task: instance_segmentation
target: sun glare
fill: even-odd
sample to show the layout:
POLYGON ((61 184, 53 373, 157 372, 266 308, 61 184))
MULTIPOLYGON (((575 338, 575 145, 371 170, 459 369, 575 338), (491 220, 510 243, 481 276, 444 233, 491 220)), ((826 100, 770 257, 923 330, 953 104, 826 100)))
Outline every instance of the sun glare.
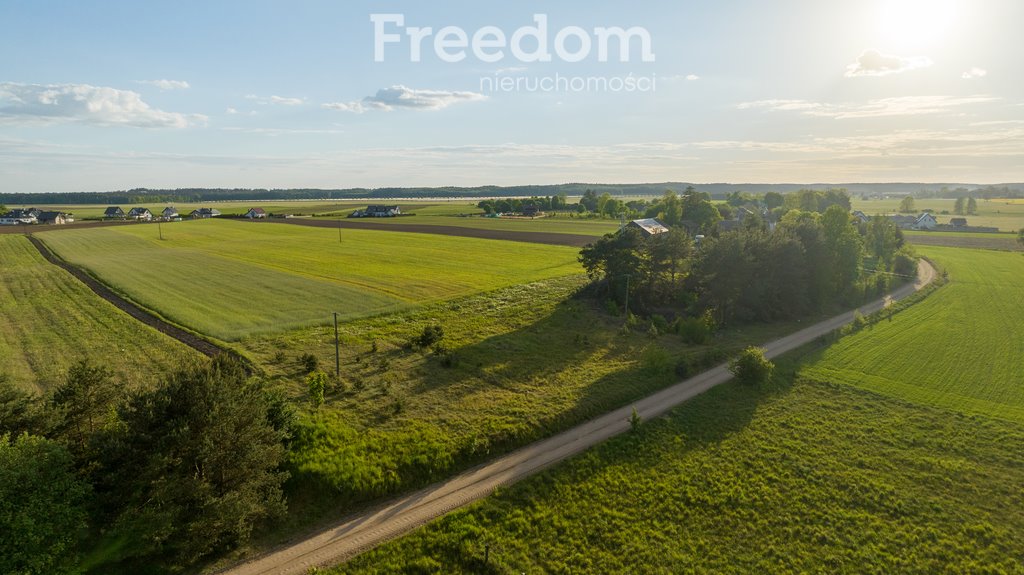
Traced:
POLYGON ((926 47, 942 41, 957 18, 957 0, 883 0, 880 9, 880 25, 882 36, 892 48, 917 48, 926 47))

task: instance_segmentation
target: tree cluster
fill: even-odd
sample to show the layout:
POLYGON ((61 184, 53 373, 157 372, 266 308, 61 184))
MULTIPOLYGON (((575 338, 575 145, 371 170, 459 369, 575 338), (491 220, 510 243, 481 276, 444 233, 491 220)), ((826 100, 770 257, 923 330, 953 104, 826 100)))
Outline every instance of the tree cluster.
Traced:
POLYGON ((904 248, 902 233, 889 218, 876 217, 866 224, 858 224, 840 203, 832 203, 822 214, 795 209, 787 211, 773 232, 759 216, 748 216, 739 230, 708 235, 696 249, 689 234, 679 226, 668 233, 649 236, 630 226, 616 234, 610 234, 581 250, 580 261, 601 292, 621 302, 628 298, 636 312, 663 306, 678 306, 692 318, 711 313, 717 325, 733 322, 770 321, 797 318, 836 302, 851 303, 864 295, 866 289, 887 288, 890 272, 896 268, 912 276, 915 264, 904 248), (874 260, 873 269, 865 270, 865 256, 874 260))
POLYGON ((106 569, 121 572, 185 569, 214 551, 245 541, 259 521, 283 513, 285 506, 282 485, 288 474, 282 470, 292 418, 283 398, 248 376, 240 363, 222 356, 207 365, 184 369, 169 376, 158 388, 123 394, 106 370, 81 361, 49 397, 39 398, 22 391, 0 378, 0 531, 4 534, 0 558, 0 572, 71 572, 83 548, 90 547, 93 557, 103 557, 106 569), (16 501, 13 512, 7 504, 16 501))
POLYGON ((521 213, 526 207, 533 207, 540 211, 563 211, 568 210, 567 197, 563 194, 553 196, 533 197, 528 199, 510 198, 489 199, 480 201, 476 206, 487 214, 498 213, 521 213))

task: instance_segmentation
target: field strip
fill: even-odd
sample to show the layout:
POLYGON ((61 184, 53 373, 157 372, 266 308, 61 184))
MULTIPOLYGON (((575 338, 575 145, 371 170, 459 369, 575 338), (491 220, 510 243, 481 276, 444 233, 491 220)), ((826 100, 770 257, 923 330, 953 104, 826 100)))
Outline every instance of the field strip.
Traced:
POLYGON ((282 223, 305 226, 336 229, 342 228, 428 234, 534 243, 575 247, 582 247, 596 241, 600 236, 533 231, 506 230, 438 225, 414 224, 377 224, 366 222, 343 220, 319 220, 292 218, 288 219, 275 219, 267 220, 268 223, 282 223))
POLYGON ((33 235, 27 235, 28 239, 48 262, 65 270, 99 296, 135 319, 180 342, 210 357, 214 357, 225 351, 218 346, 161 319, 140 307, 126 300, 114 292, 108 287, 78 268, 60 259, 41 241, 33 235))
MULTIPOLYGON (((531 444, 512 453, 410 494, 389 501, 373 509, 350 517, 319 533, 222 572, 228 575, 302 574, 313 568, 336 564, 363 551, 408 532, 455 509, 486 497, 499 487, 511 484, 630 429, 629 420, 633 407, 643 419, 655 418, 691 398, 732 379, 726 363, 661 391, 547 439, 531 444)), ((768 357, 773 358, 797 348, 852 322, 857 312, 866 315, 876 312, 924 287, 935 278, 935 269, 922 259, 918 267, 918 280, 856 310, 839 315, 764 345, 768 357)))

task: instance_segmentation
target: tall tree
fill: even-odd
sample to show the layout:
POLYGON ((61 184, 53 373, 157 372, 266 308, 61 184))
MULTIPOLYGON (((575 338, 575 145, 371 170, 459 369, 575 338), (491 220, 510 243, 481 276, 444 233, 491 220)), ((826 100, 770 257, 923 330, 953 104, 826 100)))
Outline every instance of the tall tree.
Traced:
POLYGON ((73 572, 70 564, 74 559, 76 542, 87 524, 86 504, 90 490, 88 484, 75 474, 70 453, 57 442, 23 433, 12 441, 9 435, 0 435, 0 542, 0 572, 16 574, 73 572))
POLYGON ((821 219, 826 246, 834 263, 833 272, 832 293, 838 295, 848 291, 859 275, 863 248, 860 236, 852 224, 849 213, 839 205, 834 205, 826 210, 821 219))
POLYGON ((145 554, 147 558, 134 560, 149 563, 160 557, 180 567, 190 565, 216 548, 246 540, 256 522, 283 512, 285 505, 281 486, 288 473, 279 470, 285 458, 283 421, 276 421, 279 411, 261 384, 248 379, 240 363, 220 355, 207 366, 190 368, 174 374, 157 389, 135 394, 117 410, 121 424, 107 433, 97 451, 101 454, 96 484, 108 506, 119 510, 115 534, 133 543, 127 547, 145 554))
POLYGON ((898 249, 903 245, 903 233, 891 219, 883 216, 875 216, 867 223, 866 246, 869 252, 883 263, 887 270, 892 263, 893 257, 898 249))
POLYGON ((16 437, 23 433, 41 434, 45 432, 46 422, 45 413, 38 397, 28 393, 14 384, 6 374, 0 374, 0 435, 9 434, 16 437))
POLYGON ((72 451, 81 454, 92 436, 100 429, 111 412, 118 394, 118 389, 112 378, 112 373, 103 367, 93 365, 86 360, 81 360, 69 369, 64 381, 56 388, 51 399, 57 418, 55 434, 65 439, 72 446, 72 451))
POLYGON ((916 207, 914 197, 910 195, 906 195, 901 201, 899 208, 900 213, 916 213, 916 207))
POLYGON ((969 197, 967 203, 966 211, 967 215, 976 215, 978 207, 977 206, 977 200, 973 197, 969 197))
POLYGON ((954 213, 958 215, 966 215, 966 198, 961 196, 956 199, 954 206, 954 213))
POLYGON ((663 219, 662 223, 670 227, 677 226, 681 223, 683 215, 683 210, 681 201, 674 191, 668 190, 664 194, 661 202, 663 206, 663 219))
POLYGON ((769 210, 772 210, 783 205, 784 201, 784 196, 777 192, 767 192, 764 197, 764 202, 766 206, 769 210))

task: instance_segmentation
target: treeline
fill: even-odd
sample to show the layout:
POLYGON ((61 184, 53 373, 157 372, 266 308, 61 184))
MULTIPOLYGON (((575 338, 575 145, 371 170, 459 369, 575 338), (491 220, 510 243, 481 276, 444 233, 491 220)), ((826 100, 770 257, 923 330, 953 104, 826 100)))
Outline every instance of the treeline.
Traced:
POLYGON ((167 377, 157 388, 124 393, 107 370, 82 362, 72 368, 65 379, 48 397, 31 396, 0 375, 0 534, 0 573, 152 573, 185 571, 206 556, 247 540, 254 526, 286 511, 282 485, 288 474, 283 470, 293 417, 283 397, 248 376, 240 364, 222 355, 208 364, 184 369, 167 377))
POLYGON ((1024 198, 1024 190, 1016 187, 1012 187, 1003 185, 1005 186, 987 186, 970 189, 963 187, 952 188, 944 187, 938 190, 920 190, 910 195, 920 199, 932 198, 945 199, 977 198, 990 200, 993 199, 1003 199, 1024 198))
MULTIPOLYGON (((917 267, 899 229, 889 218, 877 217, 864 224, 853 218, 839 202, 819 210, 787 209, 773 229, 757 212, 745 218, 739 229, 723 233, 713 230, 696 246, 691 234, 678 227, 650 237, 632 226, 608 235, 581 250, 580 260, 592 279, 591 292, 622 305, 628 300, 631 313, 651 314, 669 307, 685 318, 712 318, 714 325, 794 319, 838 303, 851 304, 888 289, 894 278, 900 281, 913 277, 917 267)), ((827 196, 819 192, 818 199, 828 204, 827 196)))

